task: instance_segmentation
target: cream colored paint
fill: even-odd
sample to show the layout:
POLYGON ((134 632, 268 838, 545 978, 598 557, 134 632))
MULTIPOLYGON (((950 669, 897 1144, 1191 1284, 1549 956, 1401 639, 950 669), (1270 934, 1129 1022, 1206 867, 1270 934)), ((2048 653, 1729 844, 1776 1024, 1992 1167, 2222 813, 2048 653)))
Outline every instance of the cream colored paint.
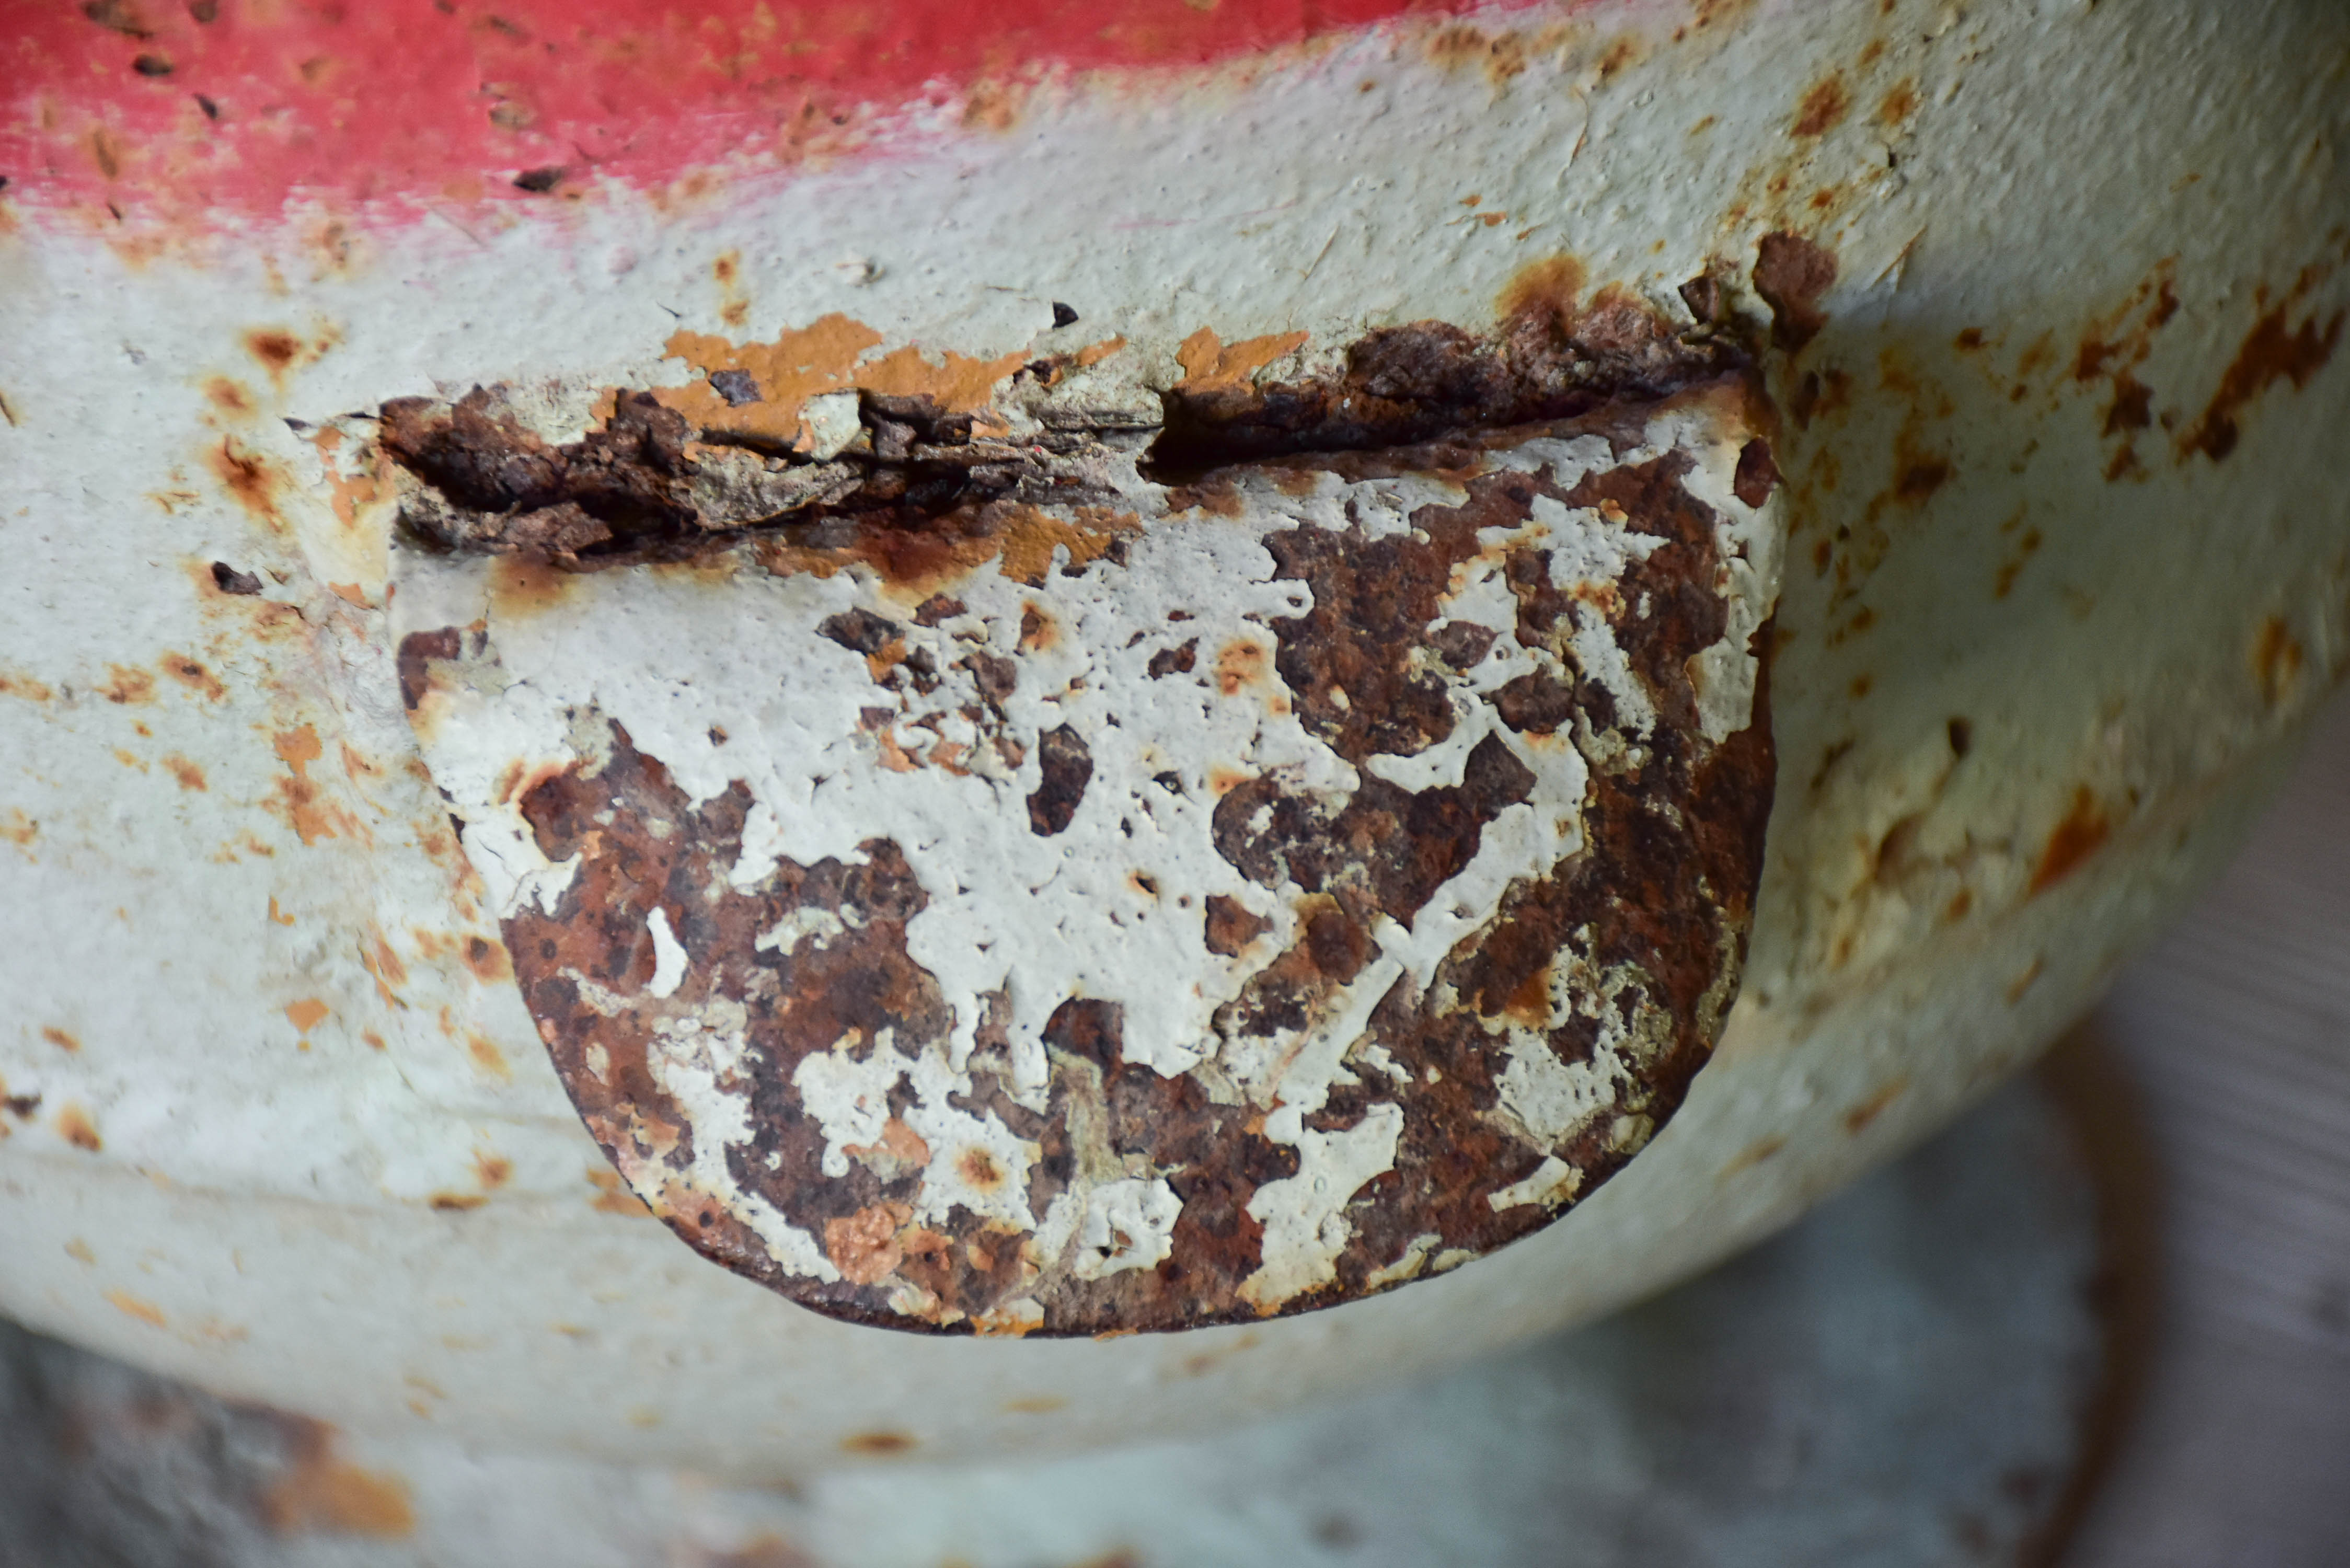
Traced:
POLYGON ((2147 477, 2107 483, 2103 386, 2073 382, 2062 360, 2168 258, 2180 307, 2135 371, 2167 408, 2199 411, 2269 298, 2319 269, 2291 323, 2344 307, 2345 20, 2319 0, 2230 6, 1759 6, 1675 46, 1669 7, 1579 10, 1561 54, 1501 86, 1379 36, 1212 84, 1071 91, 1004 134, 915 131, 890 159, 737 190, 676 215, 618 193, 547 216, 369 234, 351 275, 314 278, 296 231, 243 237, 198 265, 127 262, 96 237, 17 222, 0 240, 0 530, 11 564, 0 591, 4 981, 0 1077, 44 1107, 0 1146, 1 1307, 40 1326, 235 1391, 384 1428, 429 1420, 490 1444, 557 1445, 770 1473, 828 1461, 855 1433, 900 1431, 934 1454, 1207 1427, 1589 1316, 1716 1258, 1939 1119, 2048 1038, 2221 857, 2349 652, 2350 530, 2334 450, 2350 402, 2343 360, 2249 403, 2233 455, 2178 462, 2158 425, 2138 441, 2147 477), (225 425, 199 391, 253 325, 331 323, 342 337, 268 410, 317 422, 397 394, 498 378, 681 380, 657 347, 672 324, 721 330, 711 258, 739 246, 754 336, 844 309, 886 335, 983 355, 1120 331, 1156 365, 1203 322, 1227 339, 1300 328, 1334 346, 1365 324, 1435 315, 1479 325, 1523 262, 1567 249, 1598 279, 1661 291, 1791 222, 1839 255, 1827 329, 1778 390, 1825 367, 1854 378, 1848 410, 1787 432, 1780 455, 1802 495, 1773 692, 1784 764, 1749 976, 1721 1054, 1654 1145, 1559 1226, 1503 1254, 1375 1301, 1248 1330, 1064 1345, 921 1341, 819 1321, 695 1258, 655 1224, 596 1210, 600 1157, 573 1119, 511 985, 463 961, 540 866, 493 888, 448 851, 444 803, 411 773, 383 614, 383 505, 336 519, 310 443, 269 420, 225 425), (2067 879, 2029 897, 2044 844, 2085 787, 2113 814, 2108 842, 2067 879), (304 844, 279 794, 294 776, 271 742, 307 723, 325 742, 308 781, 348 821, 304 844), (206 464, 225 438, 288 473, 274 525, 238 506, 206 464), (151 701, 109 701, 109 665, 152 670, 167 650, 198 657, 227 690, 217 702, 159 675, 151 701), (1953 477, 1919 505, 1880 507, 1904 442, 1950 458, 1953 477), (1798 101, 1831 70, 1844 72, 1853 112, 1815 142, 1788 134, 1798 101), (216 558, 263 576, 265 600, 217 598, 193 576, 216 558), (478 1209, 432 1210, 435 1191, 479 1195, 474 1159, 492 1147, 514 1172, 478 1209), (1865 571, 1844 591, 1807 555, 1840 526, 1865 571), (2255 659, 2272 619, 2301 654, 2264 681, 2255 659), (103 1148, 69 1146, 55 1118, 85 1106, 103 1148), (109 1288, 156 1303, 161 1328, 105 1305, 109 1288), (1921 107, 1888 126, 1877 107, 1907 80, 1921 107), (1058 336, 1044 327, 1056 296, 1087 317, 1058 336), (284 1009, 315 998, 329 1013, 305 1033, 284 1009), (1511 223, 1456 223, 1471 192, 1511 223), (174 783, 172 754, 202 764, 206 789, 174 783), (1857 1135, 1847 1113, 1900 1090, 1857 1135), (2043 333, 2057 359, 2021 369, 2043 333))

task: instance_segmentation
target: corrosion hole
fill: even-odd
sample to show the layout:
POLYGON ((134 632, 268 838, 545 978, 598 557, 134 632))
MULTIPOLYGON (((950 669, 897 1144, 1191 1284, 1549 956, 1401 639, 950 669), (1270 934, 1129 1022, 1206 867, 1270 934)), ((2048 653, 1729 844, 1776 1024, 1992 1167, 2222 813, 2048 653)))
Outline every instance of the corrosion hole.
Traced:
POLYGON ((511 182, 517 188, 530 193, 544 193, 552 190, 565 178, 567 171, 562 166, 547 166, 523 171, 511 182))
POLYGON ((1071 306, 1055 300, 1052 305, 1054 328, 1065 327, 1076 324, 1080 318, 1079 315, 1071 306))

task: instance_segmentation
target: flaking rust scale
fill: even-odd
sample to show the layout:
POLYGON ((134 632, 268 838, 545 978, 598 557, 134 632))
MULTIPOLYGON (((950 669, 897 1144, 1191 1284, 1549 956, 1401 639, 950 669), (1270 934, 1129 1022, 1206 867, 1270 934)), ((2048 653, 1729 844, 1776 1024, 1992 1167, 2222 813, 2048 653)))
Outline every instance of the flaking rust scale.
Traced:
MULTIPOLYGON (((1669 384, 1499 398, 1504 418, 1403 417, 1336 441, 1326 417, 1284 450, 1266 413, 1302 400, 1238 393, 1248 441, 1224 452, 1174 398, 1185 466, 1153 461, 1146 421, 1058 417, 1034 399, 952 424, 916 400, 864 399, 860 434, 817 455, 723 443, 647 399, 616 399, 598 431, 569 445, 529 435, 497 399, 386 409, 411 533, 395 548, 402 699, 503 923, 521 991, 581 1116, 635 1193, 704 1254, 822 1313, 889 1327, 1055 1335, 1170 1330, 1328 1306, 1450 1269, 1546 1225, 1630 1159, 1679 1106, 1735 997, 1773 786, 1766 680, 1781 540, 1762 396, 1734 365, 1680 365, 1669 384)), ((1315 408, 1396 407, 1326 394, 1315 408)))

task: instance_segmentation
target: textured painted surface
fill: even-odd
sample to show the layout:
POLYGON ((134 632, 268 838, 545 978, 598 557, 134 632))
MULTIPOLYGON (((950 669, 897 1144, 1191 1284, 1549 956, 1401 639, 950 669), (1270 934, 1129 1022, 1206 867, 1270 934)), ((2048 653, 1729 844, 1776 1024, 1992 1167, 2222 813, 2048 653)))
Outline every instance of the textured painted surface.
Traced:
POLYGON ((1855 1568, 1956 1568, 2043 1562, 2079 1445, 2078 1411, 2106 1373, 2098 1203, 2064 1118, 2043 1094, 2018 1085, 1918 1153, 1828 1204, 1773 1245, 1614 1320, 1419 1386, 1196 1438, 1044 1460, 896 1465, 757 1490, 715 1488, 700 1477, 556 1457, 482 1454, 430 1430, 393 1438, 326 1432, 268 1410, 235 1407, 0 1324, 0 1425, 12 1461, 0 1474, 0 1548, 53 1568, 506 1568, 551 1561, 586 1568, 928 1568, 957 1562, 981 1568, 1652 1568, 1666 1549, 1677 1568, 1807 1568, 1827 1555, 1855 1568))
MULTIPOLYGON (((588 1126, 639 1195, 705 1254, 850 1319, 1013 1334, 1179 1328, 1332 1303, 1454 1267, 1543 1225, 1636 1154, 1678 1105, 1734 999, 1773 774, 1766 714, 1754 714, 1780 550, 1750 389, 1733 377, 1652 407, 1605 402, 1585 418, 1455 433, 1450 441, 1223 467, 1172 490, 1136 472, 1143 435, 1087 453, 1074 505, 1049 474, 911 512, 922 472, 978 443, 1016 459, 1052 429, 1015 403, 982 408, 985 441, 916 443, 896 468, 812 459, 775 473, 863 472, 754 533, 712 533, 741 519, 692 453, 754 456, 681 421, 624 484, 600 436, 551 451, 490 400, 388 414, 410 517, 468 554, 404 547, 394 564, 403 700, 498 914, 524 995, 588 1126), (554 575, 513 543, 635 527, 583 547, 657 552, 697 534, 722 546, 684 566, 554 575), (886 481, 891 502, 840 508, 886 481)), ((860 447, 903 444, 895 402, 865 409, 860 447)))
MULTIPOLYGON (((2350 654, 2350 520, 2332 452, 2346 412, 2343 22, 2337 6, 2275 0, 2220 10, 1937 5, 1593 8, 1444 29, 1382 25, 1226 69, 1107 74, 1030 99, 1009 119, 923 122, 888 147, 736 182, 719 170, 690 203, 583 180, 572 199, 390 213, 325 193, 164 234, 0 190, 0 1209, 5 1311, 147 1363, 343 1420, 766 1470, 1199 1428, 1602 1313, 1723 1254, 1936 1123, 2048 1039, 2218 860, 2350 654), (386 598, 396 500, 348 417, 402 396, 461 400, 476 384, 560 389, 577 435, 606 387, 675 392, 734 366, 695 345, 773 346, 838 316, 882 336, 824 381, 1041 358, 1124 339, 1154 394, 1188 379, 1310 381, 1336 366, 1247 361, 1301 331, 1310 356, 1417 320, 1496 330, 1530 269, 1558 278, 1572 257, 1586 305, 1612 283, 1684 323, 1725 313, 1765 336, 1787 540, 1771 690, 1780 774, 1740 1000, 1679 1113, 1634 1161, 1554 1226, 1440 1278, 1321 1313, 1113 1342, 915 1338, 827 1321, 706 1262, 649 1219, 579 1124, 521 998, 489 891, 463 853, 404 715, 386 598)), ((815 389, 810 454, 841 431, 815 389)))

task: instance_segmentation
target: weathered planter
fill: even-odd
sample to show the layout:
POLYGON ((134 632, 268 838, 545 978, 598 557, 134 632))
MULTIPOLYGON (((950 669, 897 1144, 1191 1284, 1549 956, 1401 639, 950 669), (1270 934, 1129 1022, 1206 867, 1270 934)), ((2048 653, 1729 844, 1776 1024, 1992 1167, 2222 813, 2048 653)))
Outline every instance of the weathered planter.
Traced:
POLYGON ((0 527, 12 550, 0 639, 5 916, 0 1310, 150 1366, 338 1419, 766 1472, 858 1454, 1040 1448, 1214 1424, 1603 1313, 1754 1238, 2030 1057, 2226 850, 2350 648, 2350 509, 2330 447, 2350 408, 2336 350, 2350 295, 2350 26, 2332 8, 1585 6, 1392 17, 1377 0, 1308 25, 1245 5, 1011 20, 983 35, 926 12, 387 7, 334 16, 109 3, 13 15, 0 213, 0 527))

